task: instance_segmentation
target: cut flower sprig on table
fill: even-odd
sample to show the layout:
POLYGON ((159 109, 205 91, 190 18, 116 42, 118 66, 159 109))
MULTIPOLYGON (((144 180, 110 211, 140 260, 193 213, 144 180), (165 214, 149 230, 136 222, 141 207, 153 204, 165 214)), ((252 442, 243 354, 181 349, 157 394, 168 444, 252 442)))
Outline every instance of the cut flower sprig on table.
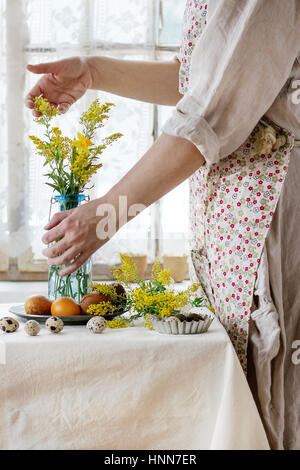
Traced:
MULTIPOLYGON (((91 188, 92 179, 102 166, 100 159, 105 149, 119 139, 123 134, 115 133, 101 139, 100 143, 96 143, 96 134, 104 125, 114 104, 107 102, 103 104, 97 99, 92 102, 87 111, 82 113, 79 120, 80 130, 75 137, 64 136, 60 128, 54 125, 52 121, 61 114, 60 110, 54 106, 45 98, 39 96, 34 99, 35 110, 38 114, 34 121, 45 128, 43 138, 37 137, 33 135, 29 136, 35 146, 37 154, 44 158, 43 166, 48 168, 45 175, 48 179, 45 183, 52 188, 55 196, 51 201, 59 202, 61 211, 73 209, 79 206, 86 197, 83 192, 91 188)), ((88 291, 88 286, 92 278, 91 270, 92 266, 90 258, 74 273, 61 277, 59 273, 65 266, 49 266, 48 295, 52 301, 61 296, 69 296, 78 302, 88 291)))
MULTIPOLYGON (((144 326, 151 329, 151 316, 161 319, 180 313, 181 309, 186 306, 196 307, 205 306, 204 298, 196 296, 199 284, 194 283, 186 289, 180 292, 175 290, 174 283, 168 270, 163 268, 158 260, 153 265, 151 280, 142 280, 138 278, 136 266, 131 256, 121 255, 122 265, 113 269, 113 274, 117 282, 126 289, 126 303, 123 310, 130 311, 128 318, 123 319, 122 327, 125 326, 124 322, 131 323, 140 318, 145 319, 144 326)), ((116 310, 116 296, 113 303, 104 301, 99 304, 89 306, 87 313, 94 315, 103 315, 116 310)), ((98 283, 93 283, 91 287, 93 291, 109 296, 115 296, 117 295, 113 287, 106 284, 98 283)), ((113 327, 119 327, 116 321, 113 327)), ((212 306, 206 306, 212 310, 212 306)))

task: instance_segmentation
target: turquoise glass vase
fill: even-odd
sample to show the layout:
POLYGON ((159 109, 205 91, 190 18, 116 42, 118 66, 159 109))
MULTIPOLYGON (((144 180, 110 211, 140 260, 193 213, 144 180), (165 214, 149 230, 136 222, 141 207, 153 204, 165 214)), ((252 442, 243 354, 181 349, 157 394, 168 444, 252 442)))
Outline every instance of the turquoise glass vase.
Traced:
MULTIPOLYGON (((48 298, 52 301, 62 296, 70 297, 79 303, 82 297, 90 291, 89 286, 92 280, 92 260, 90 257, 85 263, 74 272, 65 276, 60 276, 59 273, 61 269, 69 264, 60 266, 49 266, 48 271, 48 298)), ((60 212, 80 206, 83 201, 88 199, 84 194, 75 194, 73 195, 59 195, 54 197, 51 202, 51 207, 53 203, 58 203, 60 212)))

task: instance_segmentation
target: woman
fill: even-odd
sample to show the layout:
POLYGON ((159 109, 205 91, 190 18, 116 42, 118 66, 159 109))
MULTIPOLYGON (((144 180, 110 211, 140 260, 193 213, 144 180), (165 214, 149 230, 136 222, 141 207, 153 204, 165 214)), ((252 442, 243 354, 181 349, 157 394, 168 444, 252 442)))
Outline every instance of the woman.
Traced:
POLYGON ((297 243, 300 239, 298 180, 300 176, 300 150, 294 136, 300 138, 300 97, 296 87, 300 84, 300 3, 296 0, 206 0, 188 0, 185 11, 181 50, 177 59, 169 62, 132 62, 103 57, 77 57, 46 64, 28 65, 28 71, 43 75, 26 98, 27 105, 33 109, 33 98, 41 93, 64 112, 89 89, 97 89, 148 102, 176 106, 171 118, 165 123, 162 135, 132 169, 103 197, 76 209, 55 215, 47 226, 43 241, 47 244, 62 237, 60 242, 44 250, 50 264, 61 265, 76 258, 73 263, 62 271, 62 275, 72 272, 106 242, 97 237, 96 230, 104 217, 97 208, 102 204, 113 204, 121 222, 129 216, 121 213, 117 203, 120 195, 128 196, 128 207, 137 203, 147 207, 189 177, 191 185, 192 264, 191 275, 199 280, 203 293, 213 304, 234 345, 248 379, 273 449, 300 449, 299 398, 300 373, 293 355, 296 341, 300 339, 300 295, 297 283, 300 257, 297 243))

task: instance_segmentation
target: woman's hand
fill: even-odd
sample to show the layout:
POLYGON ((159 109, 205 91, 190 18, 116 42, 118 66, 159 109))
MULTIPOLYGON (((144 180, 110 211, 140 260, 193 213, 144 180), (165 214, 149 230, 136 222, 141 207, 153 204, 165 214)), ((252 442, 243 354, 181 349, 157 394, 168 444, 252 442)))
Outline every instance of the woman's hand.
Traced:
MULTIPOLYGON (((63 113, 67 111, 71 105, 84 95, 87 89, 92 87, 92 77, 87 60, 83 57, 73 57, 53 62, 34 65, 27 65, 27 69, 31 72, 43 75, 25 98, 25 103, 30 109, 34 109, 34 104, 33 99, 38 96, 42 95, 52 104, 59 108, 63 113)), ((32 112, 37 115, 35 111, 32 112)))
POLYGON ((71 273, 77 269, 99 248, 108 240, 99 239, 97 235, 97 225, 101 218, 97 214, 97 210, 102 201, 98 199, 81 206, 77 208, 57 213, 44 228, 49 231, 43 236, 42 240, 46 245, 59 240, 51 246, 43 250, 43 254, 48 258, 48 264, 61 266, 71 262, 71 264, 60 271, 60 275, 64 276, 71 273))

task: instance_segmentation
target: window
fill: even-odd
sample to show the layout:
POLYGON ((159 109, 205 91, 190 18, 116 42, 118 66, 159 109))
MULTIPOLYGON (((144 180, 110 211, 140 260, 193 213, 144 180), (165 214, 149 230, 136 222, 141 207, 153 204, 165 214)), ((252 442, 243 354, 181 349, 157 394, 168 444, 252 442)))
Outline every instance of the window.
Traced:
MULTIPOLYGON (((185 0, 82 0, 0 0, 1 15, 0 50, 1 67, 0 72, 1 139, 0 144, 0 279, 42 279, 46 278, 47 264, 41 253, 43 227, 48 219, 52 194, 50 188, 45 184, 44 169, 28 138, 29 134, 38 134, 39 130, 24 105, 24 96, 39 77, 24 71, 26 63, 46 62, 74 55, 98 55, 103 54, 120 58, 159 60, 173 57, 178 51, 185 0)), ((168 118, 171 108, 161 107, 90 90, 58 123, 69 136, 75 133, 79 115, 96 96, 102 101, 112 101, 116 105, 111 116, 103 130, 105 136, 110 132, 122 132, 124 136, 103 154, 103 167, 95 179, 93 188, 90 193, 91 198, 101 196, 128 171, 149 147, 159 134, 161 125, 168 118)), ((119 253, 147 254, 150 263, 158 256, 165 254, 181 254, 187 250, 188 210, 188 184, 186 182, 129 223, 94 256, 95 275, 104 278, 110 274, 109 266, 119 262, 119 253)), ((52 213, 57 209, 52 205, 52 213)))

